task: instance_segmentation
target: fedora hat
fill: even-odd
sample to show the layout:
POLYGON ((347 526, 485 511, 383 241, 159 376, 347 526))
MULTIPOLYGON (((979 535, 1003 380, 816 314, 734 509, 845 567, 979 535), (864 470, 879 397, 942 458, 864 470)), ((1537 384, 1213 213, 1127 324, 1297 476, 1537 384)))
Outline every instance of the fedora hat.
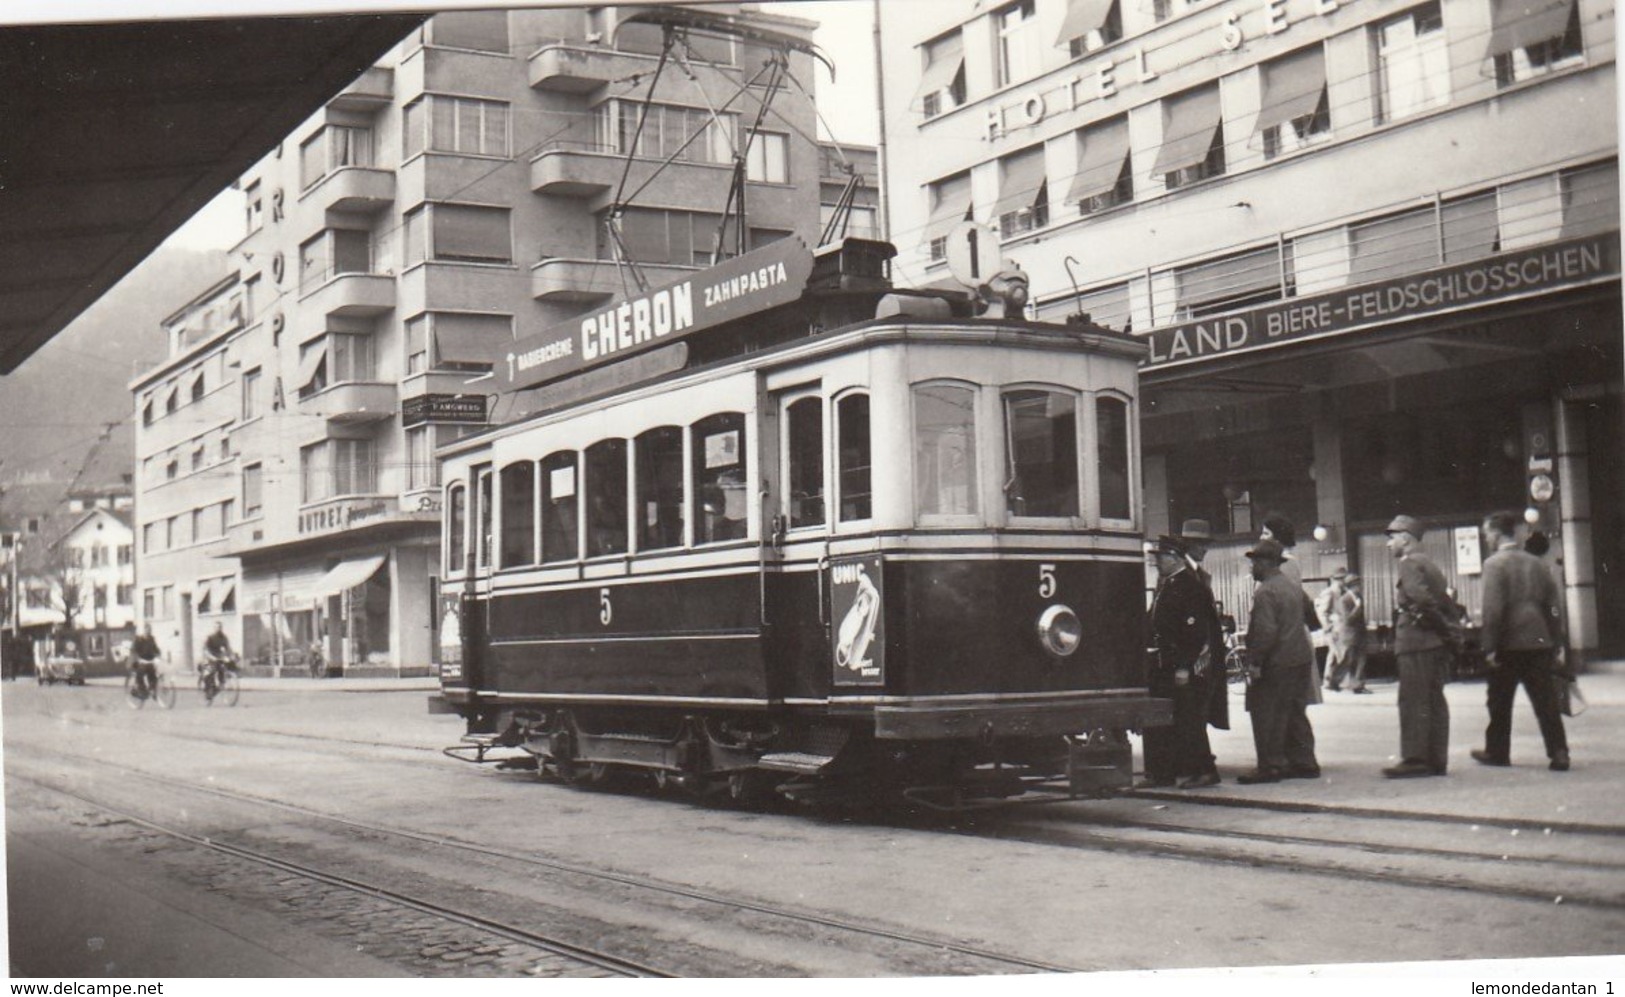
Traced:
POLYGON ((1385 530, 1386 534, 1407 533, 1420 540, 1426 530, 1415 517, 1401 514, 1394 517, 1385 530))
POLYGON ((1214 539, 1210 524, 1207 520, 1199 518, 1188 518, 1182 523, 1178 535, 1186 541, 1210 541, 1214 539))
POLYGON ((1262 538, 1249 550, 1244 555, 1251 559, 1279 562, 1284 561, 1284 549, 1280 543, 1272 538, 1262 538))

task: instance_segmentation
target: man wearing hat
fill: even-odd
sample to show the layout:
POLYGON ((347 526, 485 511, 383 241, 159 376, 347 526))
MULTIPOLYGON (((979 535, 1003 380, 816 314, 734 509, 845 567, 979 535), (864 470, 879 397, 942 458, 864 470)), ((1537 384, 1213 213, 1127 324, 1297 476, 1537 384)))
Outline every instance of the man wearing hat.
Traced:
POLYGON ((1218 676, 1210 681, 1207 714, 1208 723, 1216 729, 1229 730, 1229 700, 1227 678, 1223 675, 1225 650, 1224 638, 1223 611, 1213 591, 1213 580, 1202 564, 1214 538, 1209 521, 1199 518, 1188 518, 1183 521, 1178 537, 1185 547, 1185 560, 1204 587, 1208 603, 1213 609, 1213 621, 1216 628, 1211 653, 1218 676))
POLYGON ((1147 729, 1144 734, 1145 779, 1139 786, 1146 788, 1174 786, 1187 789, 1214 786, 1220 782, 1206 730, 1213 681, 1223 684, 1222 639, 1210 592, 1189 566, 1185 545, 1177 537, 1161 536, 1151 547, 1159 579, 1150 614, 1152 653, 1150 695, 1173 700, 1173 726, 1147 729))
POLYGON ((1212 580, 1203 563, 1214 538, 1208 521, 1200 518, 1188 518, 1182 523, 1178 536, 1185 548, 1185 558, 1200 579, 1211 590, 1212 580))
POLYGON ((1365 660, 1363 650, 1365 623, 1363 600, 1357 587, 1360 579, 1345 566, 1339 566, 1332 574, 1325 594, 1330 646, 1330 656, 1327 689, 1340 692, 1344 679, 1352 676, 1351 692, 1359 694, 1370 694, 1364 683, 1365 660))
POLYGON ((1252 720, 1257 767, 1236 780, 1244 784, 1271 783, 1286 778, 1319 778, 1320 771, 1314 752, 1314 735, 1306 713, 1308 681, 1313 665, 1313 650, 1304 621, 1304 597, 1301 587, 1281 571, 1285 550, 1275 538, 1262 538, 1246 554, 1252 565, 1252 575, 1259 583, 1254 592, 1247 637, 1250 680, 1246 701, 1252 720))
POLYGON ((1440 568, 1420 550, 1424 528, 1416 518, 1398 514, 1386 528, 1388 549, 1398 560, 1395 645, 1399 677, 1398 701, 1401 732, 1401 762, 1382 771, 1387 778, 1407 778, 1445 775, 1448 763, 1449 712, 1444 693, 1451 653, 1436 624, 1446 602, 1446 581, 1440 568))

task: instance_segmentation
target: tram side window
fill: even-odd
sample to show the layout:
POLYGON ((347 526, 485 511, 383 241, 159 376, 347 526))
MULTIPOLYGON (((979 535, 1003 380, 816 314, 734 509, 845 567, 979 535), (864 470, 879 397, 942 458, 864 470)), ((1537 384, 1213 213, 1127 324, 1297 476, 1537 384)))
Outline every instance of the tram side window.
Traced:
POLYGON ((531 461, 509 465, 501 471, 501 502, 502 506, 500 558, 502 567, 522 566, 535 563, 534 540, 534 498, 535 466, 531 461))
POLYGON ((664 426, 647 431, 636 438, 636 507, 638 511, 638 546, 640 551, 680 547, 684 541, 683 432, 679 426, 664 426))
POLYGON ((692 428, 693 462, 693 490, 696 500, 695 544, 702 544, 744 538, 747 531, 747 490, 745 452, 745 421, 742 413, 719 413, 695 423, 692 428))
POLYGON ((842 522, 872 518, 870 412, 869 395, 853 394, 839 399, 836 408, 838 443, 838 475, 840 510, 839 517, 842 522))
POLYGON ((478 566, 483 568, 491 565, 493 521, 493 485, 491 473, 488 469, 480 472, 478 480, 478 505, 477 516, 478 566))
POLYGON ((789 516, 790 528, 822 525, 825 521, 823 442, 823 406, 821 398, 814 396, 795 400, 787 408, 789 516))
POLYGON ((967 387, 937 384, 915 386, 913 393, 915 433, 915 494, 917 514, 964 515, 977 513, 976 462, 975 391, 967 387))
POLYGON ((542 487, 542 562, 547 563, 574 560, 578 557, 577 506, 578 499, 577 476, 577 456, 574 450, 550 454, 541 463, 542 487))
POLYGON ((1077 419, 1075 398, 1068 394, 1042 390, 1017 390, 1004 393, 1008 468, 1004 487, 1008 512, 1013 516, 1040 517, 1068 517, 1078 515, 1077 419))
POLYGON ((588 557, 622 553, 628 550, 627 508, 627 442, 622 439, 608 439, 593 445, 585 450, 585 490, 587 498, 588 557))
POLYGON ((466 539, 466 489, 459 485, 450 489, 448 495, 447 536, 447 556, 446 573, 465 571, 466 539))
POLYGON ((1128 403, 1123 400, 1111 397, 1101 397, 1096 400, 1096 415, 1101 518, 1131 520, 1130 500, 1128 403))

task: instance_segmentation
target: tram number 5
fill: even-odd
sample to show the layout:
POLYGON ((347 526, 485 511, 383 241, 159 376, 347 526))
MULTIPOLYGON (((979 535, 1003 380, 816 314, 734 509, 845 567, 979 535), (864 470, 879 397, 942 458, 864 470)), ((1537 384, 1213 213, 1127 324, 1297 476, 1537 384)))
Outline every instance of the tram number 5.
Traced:
POLYGON ((1056 564, 1045 563, 1039 565, 1039 580, 1038 593, 1041 598, 1049 599, 1055 595, 1058 587, 1055 572, 1056 564))
POLYGON ((602 625, 607 626, 612 622, 613 612, 609 588, 600 588, 600 598, 599 617, 602 625))

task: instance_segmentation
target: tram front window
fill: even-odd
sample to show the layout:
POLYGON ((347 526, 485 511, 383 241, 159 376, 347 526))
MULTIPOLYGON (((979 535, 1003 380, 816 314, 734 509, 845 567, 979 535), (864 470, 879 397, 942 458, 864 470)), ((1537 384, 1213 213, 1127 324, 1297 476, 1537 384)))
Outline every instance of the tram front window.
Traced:
POLYGON ((544 563, 574 560, 578 557, 577 508, 577 477, 576 454, 573 450, 550 455, 542 461, 542 559, 544 563))
POLYGON ((870 418, 869 395, 855 394, 842 397, 836 407, 838 443, 838 478, 841 522, 870 519, 872 512, 870 418))
POLYGON ((535 465, 529 461, 510 465, 501 471, 501 501, 502 509, 500 554, 502 567, 534 564, 534 493, 535 465))
POLYGON ((585 489, 587 496, 587 513, 588 557, 625 553, 628 548, 627 511, 627 445, 624 439, 602 440, 585 451, 585 489))
POLYGON ((683 430, 675 425, 650 430, 638 436, 635 442, 635 490, 638 521, 638 549, 642 551, 680 547, 684 540, 683 430))
POLYGON ((917 513, 921 515, 973 515, 977 513, 974 390, 967 387, 937 384, 916 386, 913 393, 915 433, 915 496, 917 513))
POLYGON ((1096 400, 1096 412, 1100 502, 1100 514, 1102 518, 1127 520, 1132 518, 1130 509, 1128 404, 1124 400, 1110 397, 1101 397, 1096 400))
POLYGON ((823 409, 821 399, 815 396, 798 399, 788 406, 788 435, 789 523, 790 528, 822 525, 824 520, 823 409))
POLYGON ((1018 390, 1004 393, 1008 468, 1004 489, 1009 515, 1025 517, 1069 517, 1078 515, 1078 478, 1076 400, 1071 395, 1041 390, 1018 390))
POLYGON ((702 420, 692 426, 693 466, 693 490, 697 504, 695 543, 702 544, 745 538, 747 531, 747 488, 745 454, 745 421, 742 413, 721 413, 702 420))

